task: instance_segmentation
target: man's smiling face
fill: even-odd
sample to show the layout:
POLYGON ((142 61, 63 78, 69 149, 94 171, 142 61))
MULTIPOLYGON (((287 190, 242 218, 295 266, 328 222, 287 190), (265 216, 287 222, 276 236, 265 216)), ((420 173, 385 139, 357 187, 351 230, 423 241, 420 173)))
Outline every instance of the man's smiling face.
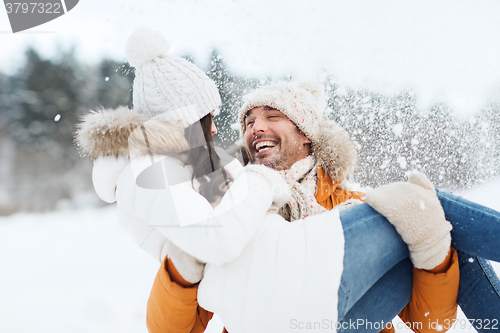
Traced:
POLYGON ((244 140, 246 149, 251 163, 262 164, 277 170, 284 170, 288 169, 296 162, 308 156, 311 152, 310 141, 282 112, 265 106, 261 106, 248 111, 244 120, 245 128, 244 140))

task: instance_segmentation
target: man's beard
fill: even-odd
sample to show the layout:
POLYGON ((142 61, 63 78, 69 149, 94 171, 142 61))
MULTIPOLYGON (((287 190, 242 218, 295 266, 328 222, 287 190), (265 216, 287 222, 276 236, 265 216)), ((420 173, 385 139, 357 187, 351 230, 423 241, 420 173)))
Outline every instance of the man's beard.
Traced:
POLYGON ((283 158, 282 154, 276 153, 264 159, 261 161, 255 161, 254 163, 260 164, 273 169, 279 171, 284 169, 283 165, 285 164, 286 160, 287 159, 283 158))
POLYGON ((247 152, 250 164, 260 164, 279 171, 282 170, 287 169, 286 164, 287 160, 286 155, 287 155, 283 148, 281 144, 282 142, 279 137, 274 136, 270 137, 264 136, 262 137, 256 137, 250 144, 250 148, 246 147, 247 152), (254 142, 258 140, 267 140, 265 139, 271 140, 277 142, 277 145, 272 148, 276 150, 271 155, 260 158, 256 156, 257 152, 254 146, 254 142))

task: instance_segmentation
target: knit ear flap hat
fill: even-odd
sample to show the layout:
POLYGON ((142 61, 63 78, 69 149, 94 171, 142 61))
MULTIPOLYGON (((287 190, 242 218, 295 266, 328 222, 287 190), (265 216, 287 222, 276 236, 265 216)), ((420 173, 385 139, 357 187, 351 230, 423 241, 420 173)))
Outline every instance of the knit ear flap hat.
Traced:
POLYGON ((323 87, 317 83, 313 82, 292 83, 283 82, 263 87, 244 97, 244 103, 239 112, 239 117, 242 134, 246 132, 245 119, 248 111, 261 106, 268 106, 276 109, 285 114, 312 143, 312 152, 317 162, 334 181, 341 181, 353 172, 357 164, 357 152, 353 141, 345 130, 332 121, 323 120, 320 112, 324 110, 326 105, 323 94, 323 87))
POLYGON ((147 28, 140 28, 129 37, 126 48, 126 54, 130 64, 135 68, 135 77, 133 85, 133 102, 135 111, 149 117, 169 122, 181 121, 185 128, 193 124, 221 105, 220 95, 214 82, 201 70, 189 61, 169 53, 169 45, 158 31, 147 28))
POLYGON ((263 87, 248 95, 244 98, 245 102, 239 111, 239 117, 241 125, 242 133, 244 133, 246 129, 244 125, 246 115, 248 111, 257 107, 266 106, 277 109, 287 116, 310 140, 314 141, 319 131, 319 117, 318 112, 323 108, 323 97, 322 88, 319 84, 311 82, 306 82, 298 84, 285 82, 275 84, 263 87))

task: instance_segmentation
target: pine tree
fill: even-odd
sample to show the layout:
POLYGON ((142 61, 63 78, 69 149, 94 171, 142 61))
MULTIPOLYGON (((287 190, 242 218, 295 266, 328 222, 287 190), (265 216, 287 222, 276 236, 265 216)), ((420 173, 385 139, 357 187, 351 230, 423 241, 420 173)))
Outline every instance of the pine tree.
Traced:
POLYGON ((39 149, 52 149, 56 146, 63 148, 69 148, 73 142, 73 135, 78 117, 86 111, 87 107, 94 99, 87 83, 89 79, 86 68, 80 66, 71 53, 64 54, 58 63, 41 59, 35 50, 29 48, 26 53, 27 61, 26 65, 17 76, 17 105, 12 125, 13 129, 12 134, 17 141, 27 144, 32 144, 39 149))
POLYGON ((213 50, 210 57, 210 67, 207 74, 216 84, 220 94, 222 102, 219 115, 215 118, 215 122, 218 129, 217 138, 218 143, 223 146, 227 146, 235 142, 239 138, 237 112, 242 103, 242 96, 257 86, 257 80, 247 78, 239 77, 231 73, 227 67, 222 57, 217 50, 213 50), (231 128, 234 123, 236 127, 231 128))
POLYGON ((122 105, 126 105, 132 108, 132 85, 134 77, 135 77, 133 68, 127 63, 119 63, 115 61, 105 59, 99 64, 99 68, 97 80, 97 99, 98 105, 107 108, 115 108, 122 105))
POLYGON ((498 139, 493 134, 498 132, 498 120, 493 107, 478 120, 473 122, 459 120, 446 105, 435 105, 425 113, 416 109, 415 95, 409 90, 390 96, 363 91, 340 89, 331 77, 325 82, 329 108, 326 117, 335 121, 347 130, 358 145, 360 166, 354 176, 353 180, 367 186, 377 186, 390 182, 405 179, 405 172, 416 169, 425 173, 435 186, 450 189, 464 188, 499 173, 498 167, 492 167, 495 150, 491 143, 498 139))

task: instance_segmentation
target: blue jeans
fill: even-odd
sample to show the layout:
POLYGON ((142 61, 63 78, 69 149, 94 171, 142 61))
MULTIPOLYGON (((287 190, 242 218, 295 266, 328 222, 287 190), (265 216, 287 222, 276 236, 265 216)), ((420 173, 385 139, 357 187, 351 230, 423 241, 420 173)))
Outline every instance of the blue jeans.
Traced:
MULTIPOLYGON (((367 205, 363 204, 341 212, 340 217, 344 228, 345 244, 344 269, 339 290, 339 303, 338 308, 340 332, 362 331, 367 332, 377 332, 395 317, 410 300, 412 285, 412 268, 407 247, 395 230, 384 217, 367 205), (373 323, 371 326, 358 325, 363 322, 357 320, 373 323)), ((437 194, 445 212, 446 218, 453 225, 452 238, 452 246, 458 250, 460 271, 461 276, 458 299, 458 303, 469 319, 476 319, 475 326, 479 332, 491 332, 493 324, 489 324, 489 329, 483 324, 487 321, 500 320, 500 281, 485 259, 500 261, 500 213, 438 189, 437 194)), ((496 327, 500 329, 500 322, 496 327)))

